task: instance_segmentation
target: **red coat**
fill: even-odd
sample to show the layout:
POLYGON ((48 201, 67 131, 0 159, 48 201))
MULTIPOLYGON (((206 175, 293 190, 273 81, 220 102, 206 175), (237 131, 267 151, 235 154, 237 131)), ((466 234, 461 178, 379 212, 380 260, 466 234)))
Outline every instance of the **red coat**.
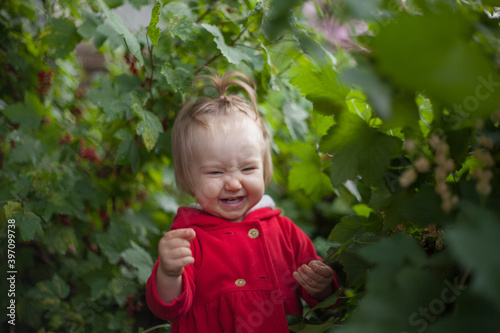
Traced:
MULTIPOLYGON (((184 268, 182 294, 168 305, 159 298, 156 289, 156 281, 157 262, 147 283, 147 302, 152 312, 161 319, 173 321, 172 332, 193 333, 289 333, 285 314, 302 314, 301 296, 309 305, 314 306, 317 302, 303 291, 291 274, 300 266, 312 260, 321 260, 317 255, 310 239, 288 218, 280 215, 281 211, 268 208, 261 208, 249 213, 242 222, 231 222, 194 208, 180 207, 171 229, 194 228, 197 237, 190 243, 195 263, 184 268)), ((332 282, 334 291, 338 289, 338 283, 335 277, 332 282)))

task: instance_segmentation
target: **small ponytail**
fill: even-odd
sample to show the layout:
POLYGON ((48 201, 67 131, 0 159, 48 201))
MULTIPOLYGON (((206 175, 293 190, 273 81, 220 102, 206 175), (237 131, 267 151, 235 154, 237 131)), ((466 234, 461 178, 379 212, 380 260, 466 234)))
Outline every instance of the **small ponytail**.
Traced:
POLYGON ((226 72, 221 76, 210 68, 211 75, 200 75, 195 78, 194 82, 204 79, 212 80, 212 83, 202 85, 197 91, 201 90, 205 88, 212 87, 216 89, 218 93, 218 100, 222 101, 226 100, 230 101, 234 98, 239 98, 235 95, 226 95, 228 88, 233 85, 241 87, 247 94, 252 104, 255 115, 258 116, 258 112, 256 90, 256 86, 253 80, 241 72, 233 71, 226 72))

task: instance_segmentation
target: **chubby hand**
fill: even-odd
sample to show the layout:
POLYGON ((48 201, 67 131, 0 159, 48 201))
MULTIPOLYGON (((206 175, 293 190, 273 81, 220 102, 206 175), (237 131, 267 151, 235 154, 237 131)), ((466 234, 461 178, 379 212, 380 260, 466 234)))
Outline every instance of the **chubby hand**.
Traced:
POLYGON ((310 296, 320 301, 332 294, 333 290, 332 286, 331 286, 334 273, 331 267, 318 260, 313 260, 308 263, 310 264, 300 266, 292 275, 310 296))
POLYGON ((177 277, 182 274, 184 267, 194 263, 194 259, 190 247, 190 242, 195 238, 196 234, 194 230, 190 228, 185 229, 178 229, 167 232, 161 239, 159 242, 158 249, 160 260, 159 269, 168 276, 173 277, 177 277))

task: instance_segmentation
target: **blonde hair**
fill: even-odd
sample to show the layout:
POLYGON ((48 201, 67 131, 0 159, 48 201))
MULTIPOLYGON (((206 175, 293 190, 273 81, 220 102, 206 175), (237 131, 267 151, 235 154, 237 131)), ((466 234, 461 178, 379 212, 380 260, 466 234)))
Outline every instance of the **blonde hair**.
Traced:
POLYGON ((178 113, 172 130, 172 148, 176 181, 178 188, 189 194, 194 195, 192 182, 189 176, 191 165, 194 155, 194 149, 196 137, 195 128, 203 127, 212 130, 211 120, 218 118, 228 118, 232 116, 243 115, 254 121, 262 133, 263 144, 262 142, 264 180, 266 187, 271 179, 273 171, 269 141, 263 120, 257 109, 256 85, 248 76, 236 71, 230 71, 221 76, 212 70, 210 75, 201 75, 195 78, 194 82, 203 79, 208 79, 212 83, 205 84, 195 90, 193 94, 205 88, 212 87, 216 89, 219 95, 214 98, 200 97, 194 101, 187 102, 178 113), (245 90, 251 102, 252 107, 242 98, 236 95, 225 95, 231 85, 239 86, 245 90))

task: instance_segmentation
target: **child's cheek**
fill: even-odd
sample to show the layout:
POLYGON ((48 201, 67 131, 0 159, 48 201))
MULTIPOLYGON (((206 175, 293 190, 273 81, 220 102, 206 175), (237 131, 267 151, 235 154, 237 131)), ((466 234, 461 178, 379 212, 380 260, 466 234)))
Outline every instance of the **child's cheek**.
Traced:
POLYGON ((219 186, 216 181, 208 181, 203 185, 202 192, 202 196, 208 199, 214 199, 218 197, 220 190, 219 191, 219 186))

